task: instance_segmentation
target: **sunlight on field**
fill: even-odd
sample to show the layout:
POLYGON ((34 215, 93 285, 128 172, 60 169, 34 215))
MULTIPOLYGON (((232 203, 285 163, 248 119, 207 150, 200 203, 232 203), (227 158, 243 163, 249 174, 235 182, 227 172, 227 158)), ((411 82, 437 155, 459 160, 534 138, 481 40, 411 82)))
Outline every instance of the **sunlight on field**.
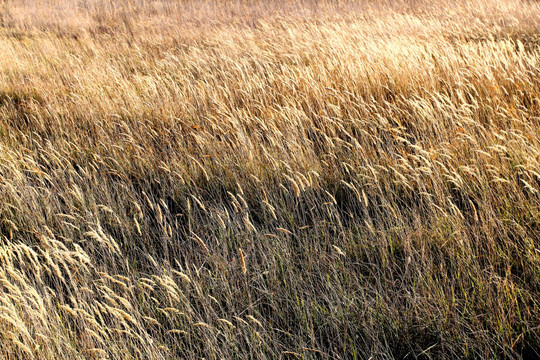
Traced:
POLYGON ((377 1, 163 0, 6 0, 0 3, 0 353, 2 359, 251 359, 534 358, 540 354, 540 2, 522 0, 377 1))

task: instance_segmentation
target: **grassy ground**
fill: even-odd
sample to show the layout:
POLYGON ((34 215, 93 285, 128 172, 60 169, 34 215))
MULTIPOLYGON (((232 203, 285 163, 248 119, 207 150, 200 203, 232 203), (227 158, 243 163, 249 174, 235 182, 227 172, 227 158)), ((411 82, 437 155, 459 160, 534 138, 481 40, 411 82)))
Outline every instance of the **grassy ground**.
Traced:
POLYGON ((2 359, 251 359, 534 358, 540 354, 540 3, 522 0, 360 1, 120 0, 5 0, 0 2, 0 349, 2 359))

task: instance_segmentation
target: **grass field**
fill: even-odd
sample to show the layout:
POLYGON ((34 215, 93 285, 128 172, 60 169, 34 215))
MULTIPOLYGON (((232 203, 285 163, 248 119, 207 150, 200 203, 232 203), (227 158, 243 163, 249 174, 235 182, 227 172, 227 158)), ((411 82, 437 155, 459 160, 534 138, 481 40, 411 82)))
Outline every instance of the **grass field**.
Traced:
POLYGON ((540 2, 530 0, 361 0, 356 2, 333 0, 106 0, 1 0, 0 5, 0 359, 534 359, 540 355, 540 2))

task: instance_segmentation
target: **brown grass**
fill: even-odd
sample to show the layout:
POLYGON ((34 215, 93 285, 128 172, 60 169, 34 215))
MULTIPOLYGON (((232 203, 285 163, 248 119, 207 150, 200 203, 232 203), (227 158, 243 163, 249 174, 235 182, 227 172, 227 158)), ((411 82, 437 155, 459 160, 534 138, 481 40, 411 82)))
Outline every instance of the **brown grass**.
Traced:
POLYGON ((540 3, 515 0, 384 1, 98 0, 3 0, 0 7, 0 356, 5 359, 247 359, 536 358, 540 349, 540 3))

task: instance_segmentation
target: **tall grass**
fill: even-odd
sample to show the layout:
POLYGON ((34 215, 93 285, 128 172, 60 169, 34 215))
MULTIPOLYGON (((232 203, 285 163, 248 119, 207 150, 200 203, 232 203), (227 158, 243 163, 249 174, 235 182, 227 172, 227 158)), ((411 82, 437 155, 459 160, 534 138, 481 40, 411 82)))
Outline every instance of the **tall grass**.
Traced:
POLYGON ((0 3, 0 353, 3 359, 253 359, 534 358, 540 354, 540 3, 514 0, 386 1, 305 1, 7 0, 0 3))

